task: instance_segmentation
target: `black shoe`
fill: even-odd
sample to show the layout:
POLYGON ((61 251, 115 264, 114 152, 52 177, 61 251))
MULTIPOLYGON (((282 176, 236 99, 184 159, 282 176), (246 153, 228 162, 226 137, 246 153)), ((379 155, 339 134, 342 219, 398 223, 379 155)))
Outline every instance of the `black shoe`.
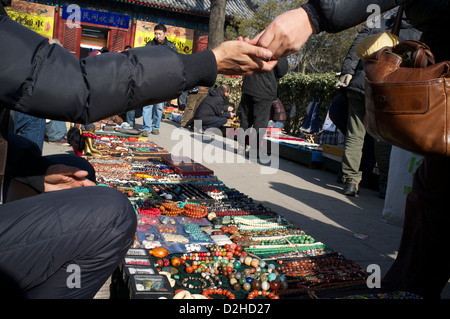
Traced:
POLYGON ((345 182, 343 191, 344 195, 349 196, 356 196, 359 192, 359 186, 357 182, 352 179, 347 179, 345 182))

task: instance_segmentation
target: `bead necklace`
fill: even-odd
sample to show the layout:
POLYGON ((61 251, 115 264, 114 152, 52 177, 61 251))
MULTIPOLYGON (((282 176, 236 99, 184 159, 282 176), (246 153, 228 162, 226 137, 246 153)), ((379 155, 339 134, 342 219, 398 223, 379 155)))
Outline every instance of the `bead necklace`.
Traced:
POLYGON ((144 208, 139 208, 137 209, 139 214, 147 216, 157 216, 161 215, 161 211, 159 209, 155 208, 143 207, 144 208))
POLYGON ((275 255, 281 253, 300 251, 321 248, 323 249, 325 246, 321 243, 315 243, 317 244, 298 246, 286 246, 274 248, 269 248, 265 247, 257 248, 247 247, 246 250, 247 252, 252 253, 256 255, 260 255, 269 254, 275 255))
POLYGON ((359 280, 330 283, 319 283, 308 288, 303 287, 284 290, 279 291, 278 294, 281 296, 285 294, 294 293, 298 294, 312 292, 310 291, 319 292, 330 292, 335 291, 333 292, 340 291, 350 289, 363 288, 361 289, 367 288, 367 284, 366 280, 357 279, 359 280))
POLYGON ((294 234, 298 234, 299 230, 295 228, 286 226, 287 227, 283 229, 263 230, 257 230, 253 229, 247 230, 241 230, 242 235, 252 237, 265 237, 276 236, 294 234))
POLYGON ((285 264, 278 267, 277 270, 289 276, 304 276, 322 274, 322 275, 341 274, 349 274, 355 276, 366 276, 366 273, 362 271, 357 264, 350 260, 343 260, 338 257, 334 256, 332 257, 327 257, 319 259, 312 259, 299 261, 289 262, 285 264))
POLYGON ((203 218, 207 216, 208 214, 208 209, 204 206, 197 205, 191 204, 185 204, 183 214, 189 217, 194 218, 203 218))
POLYGON ((400 291, 396 291, 398 292, 386 293, 362 294, 356 295, 352 295, 340 298, 336 298, 339 299, 423 299, 423 298, 415 294, 413 294, 408 292, 400 291))
POLYGON ((316 293, 320 292, 329 294, 332 293, 341 293, 342 291, 351 290, 367 289, 367 284, 364 280, 360 282, 356 282, 344 283, 341 285, 330 286, 311 289, 298 289, 294 288, 284 289, 277 292, 280 297, 291 296, 304 295, 306 294, 317 299, 316 293))
POLYGON ((366 278, 360 278, 343 277, 333 276, 333 278, 321 278, 305 282, 298 282, 296 286, 300 289, 307 290, 314 290, 327 288, 329 287, 348 286, 363 282, 366 283, 366 278))
POLYGON ((184 208, 180 208, 177 204, 177 203, 170 201, 163 201, 160 206, 159 208, 162 214, 169 216, 177 216, 181 215, 184 211, 184 208))

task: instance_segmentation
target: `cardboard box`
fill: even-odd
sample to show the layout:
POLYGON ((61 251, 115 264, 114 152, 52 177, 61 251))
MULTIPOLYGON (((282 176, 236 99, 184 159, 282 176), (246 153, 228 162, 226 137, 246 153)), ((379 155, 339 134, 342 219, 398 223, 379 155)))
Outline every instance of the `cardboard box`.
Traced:
POLYGON ((323 156, 339 162, 341 162, 341 160, 344 150, 344 146, 342 145, 332 145, 324 144, 322 150, 322 154, 323 156))

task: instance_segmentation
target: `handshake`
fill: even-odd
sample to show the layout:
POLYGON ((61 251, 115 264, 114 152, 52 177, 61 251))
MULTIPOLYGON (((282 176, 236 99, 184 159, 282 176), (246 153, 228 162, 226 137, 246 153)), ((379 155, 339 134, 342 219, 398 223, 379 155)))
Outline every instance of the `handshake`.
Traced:
POLYGON ((303 8, 293 10, 289 11, 279 16, 263 31, 252 40, 240 38, 237 40, 224 42, 216 48, 212 50, 216 57, 218 73, 229 75, 248 75, 258 73, 264 73, 273 69, 276 66, 278 57, 284 57, 299 50, 311 35, 316 32, 308 16, 303 8))
POLYGON ((270 71, 275 66, 277 61, 272 59, 272 52, 267 49, 249 43, 249 40, 240 38, 239 40, 227 41, 224 42, 214 49, 212 50, 216 58, 217 64, 217 69, 219 74, 232 75, 248 75, 256 73, 262 73, 270 71))

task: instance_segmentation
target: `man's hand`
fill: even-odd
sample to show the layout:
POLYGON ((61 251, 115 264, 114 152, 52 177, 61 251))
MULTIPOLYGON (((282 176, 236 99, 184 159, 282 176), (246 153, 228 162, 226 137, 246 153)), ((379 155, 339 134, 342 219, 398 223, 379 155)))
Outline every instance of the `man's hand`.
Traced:
POLYGON ((315 29, 310 20, 306 12, 303 8, 288 11, 276 17, 268 27, 248 43, 253 44, 269 49, 273 54, 272 58, 277 59, 281 57, 285 57, 295 52, 299 51, 311 35, 315 33, 315 29))
POLYGON ((235 75, 248 75, 256 73, 262 73, 267 72, 274 68, 277 62, 278 61, 269 61, 272 56, 272 52, 264 48, 249 44, 248 41, 233 40, 224 42, 214 49, 212 51, 215 55, 217 63, 218 74, 235 75))
POLYGON ((45 192, 55 191, 60 190, 78 187, 90 186, 94 186, 97 184, 85 178, 89 173, 74 167, 68 166, 62 164, 58 164, 49 166, 46 172, 44 179, 45 192))
POLYGON ((234 108, 230 106, 229 108, 228 106, 228 112, 232 112, 234 109, 234 108))

